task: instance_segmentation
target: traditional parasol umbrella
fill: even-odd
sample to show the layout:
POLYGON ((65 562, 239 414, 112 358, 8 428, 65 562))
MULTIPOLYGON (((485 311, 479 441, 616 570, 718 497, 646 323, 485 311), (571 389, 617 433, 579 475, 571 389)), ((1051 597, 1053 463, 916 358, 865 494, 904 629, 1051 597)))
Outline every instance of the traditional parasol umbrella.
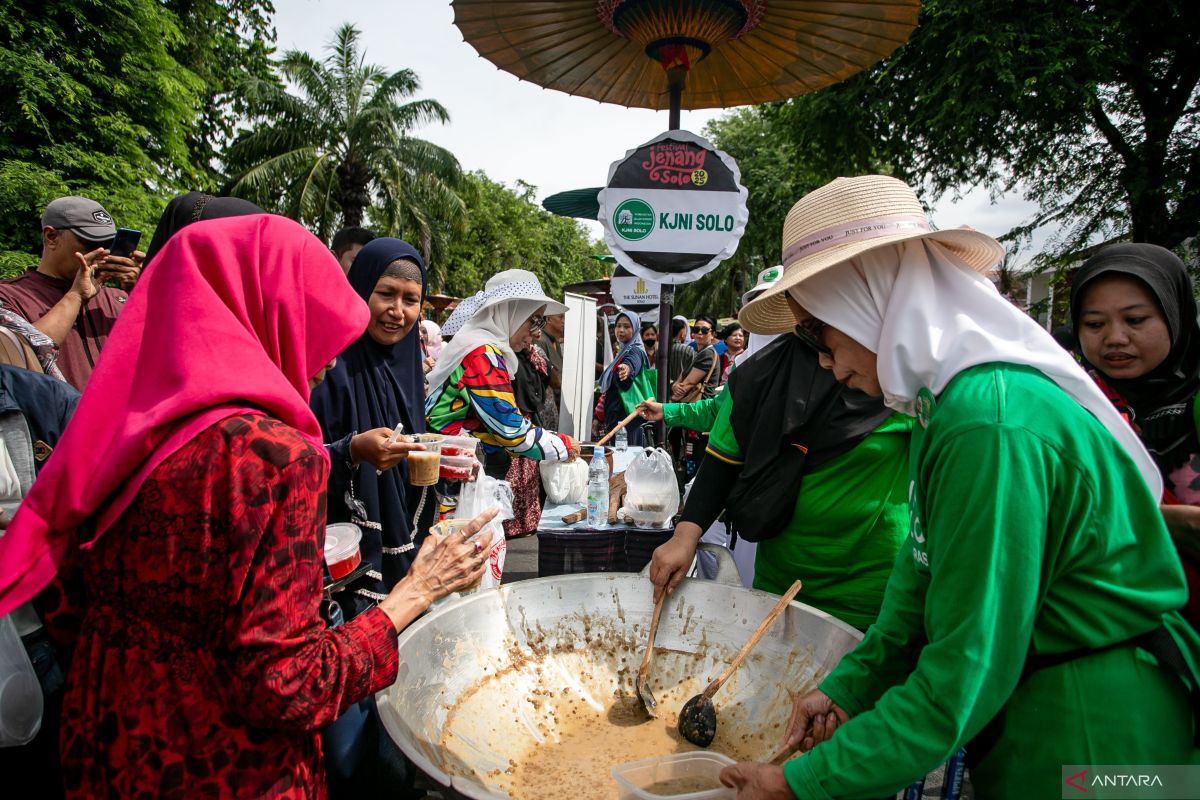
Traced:
POLYGON ((461 299, 453 296, 438 294, 428 294, 425 298, 425 305, 439 312, 443 312, 457 303, 461 299))
POLYGON ((547 197, 543 200, 542 204, 545 209, 559 216, 597 220, 599 212, 598 194, 603 188, 597 187, 564 191, 547 197))
MULTIPOLYGON (((623 106, 670 110, 668 129, 678 130, 680 109, 720 108, 767 102, 801 95, 840 81, 878 62, 906 41, 917 22, 920 0, 452 0, 457 27, 480 55, 506 71, 543 87, 623 106)), ((671 289, 664 286, 659 328, 669 325, 671 289)), ((659 399, 666 399, 665 347, 659 356, 659 399)))
POLYGON ((876 63, 905 42, 916 24, 920 0, 576 0, 453 0, 456 25, 479 54, 504 70, 540 86, 619 105, 655 109, 704 109, 752 104, 794 97, 836 83, 876 63))

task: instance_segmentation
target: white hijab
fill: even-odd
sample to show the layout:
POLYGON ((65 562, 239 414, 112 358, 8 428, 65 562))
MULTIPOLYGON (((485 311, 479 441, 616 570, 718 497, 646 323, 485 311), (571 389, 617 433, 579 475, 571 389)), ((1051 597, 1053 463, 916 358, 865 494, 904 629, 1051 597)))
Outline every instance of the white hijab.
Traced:
POLYGON ((959 372, 982 363, 1001 362, 1030 366, 1040 371, 1089 411, 1107 428, 1130 454, 1156 498, 1162 494, 1162 482, 1158 470, 1142 443, 1083 369, 1035 321, 1004 299, 985 276, 958 262, 936 241, 916 239, 870 251, 810 277, 788 291, 808 311, 877 354, 878 377, 886 405, 913 417, 917 392, 924 387, 937 396, 959 372))
POLYGON ((519 362, 509 340, 521 325, 544 305, 544 301, 516 297, 499 300, 475 312, 445 346, 435 366, 428 376, 429 387, 439 387, 463 361, 465 357, 480 346, 495 345, 503 354, 510 379, 516 376, 519 369, 519 362))

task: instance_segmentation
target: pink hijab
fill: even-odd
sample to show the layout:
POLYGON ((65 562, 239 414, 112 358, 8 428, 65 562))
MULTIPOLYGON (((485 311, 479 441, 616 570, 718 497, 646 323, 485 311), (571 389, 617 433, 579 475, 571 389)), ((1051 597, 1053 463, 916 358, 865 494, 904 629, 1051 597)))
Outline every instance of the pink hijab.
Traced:
POLYGON ((440 327, 436 322, 427 319, 421 321, 421 327, 425 331, 427 338, 425 349, 427 356, 437 359, 439 357, 443 347, 443 341, 440 327))
POLYGON ((298 430, 324 453, 320 428, 308 405, 308 380, 363 332, 370 316, 366 305, 351 288, 334 256, 301 225, 285 218, 263 214, 197 222, 174 235, 139 280, 111 334, 70 424, 0 541, 0 616, 32 597, 52 580, 70 546, 89 548, 121 517, 152 470, 196 435, 222 419, 245 413, 267 414, 298 430), (87 535, 77 529, 90 521, 87 535))

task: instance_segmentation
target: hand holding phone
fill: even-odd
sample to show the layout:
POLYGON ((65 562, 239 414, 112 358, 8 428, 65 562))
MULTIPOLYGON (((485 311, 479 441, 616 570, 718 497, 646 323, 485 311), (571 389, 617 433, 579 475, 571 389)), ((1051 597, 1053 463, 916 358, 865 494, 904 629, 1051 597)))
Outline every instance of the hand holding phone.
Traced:
POLYGON ((119 227, 105 257, 97 265, 96 273, 103 276, 97 279, 104 282, 114 281, 123 289, 130 290, 139 276, 141 268, 141 254, 136 250, 142 231, 119 227))
POLYGON ((134 229, 122 228, 118 228, 112 242, 108 247, 109 255, 121 258, 129 258, 134 252, 139 244, 142 231, 134 229))

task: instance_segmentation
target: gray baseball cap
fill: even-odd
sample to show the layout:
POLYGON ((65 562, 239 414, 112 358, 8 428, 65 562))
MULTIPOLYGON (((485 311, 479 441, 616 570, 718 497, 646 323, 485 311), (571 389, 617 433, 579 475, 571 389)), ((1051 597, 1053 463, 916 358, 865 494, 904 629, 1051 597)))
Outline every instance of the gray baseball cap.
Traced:
POLYGON ((90 243, 106 244, 114 238, 116 231, 111 215, 96 201, 77 196, 66 196, 54 200, 46 206, 41 219, 42 228, 49 226, 59 230, 70 230, 83 240, 90 243))

